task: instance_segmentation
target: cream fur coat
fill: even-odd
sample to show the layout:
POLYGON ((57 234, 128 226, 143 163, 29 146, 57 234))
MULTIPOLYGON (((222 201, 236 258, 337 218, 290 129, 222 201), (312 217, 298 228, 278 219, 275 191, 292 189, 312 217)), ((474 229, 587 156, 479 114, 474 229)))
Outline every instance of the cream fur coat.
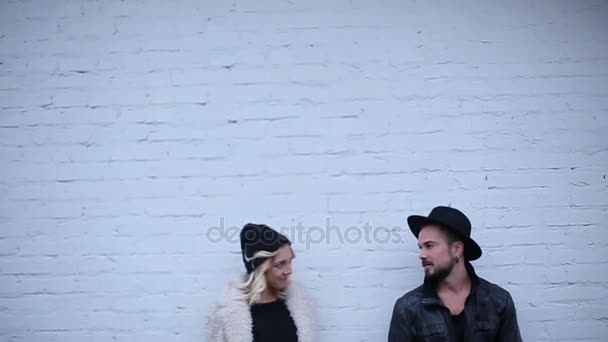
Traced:
MULTIPOLYGON (((215 307, 211 312, 208 318, 206 326, 206 337, 205 342, 253 342, 252 327, 252 320, 250 307, 244 300, 240 299, 242 293, 230 283, 215 307)), ((286 291, 286 304, 297 328, 298 342, 315 342, 317 338, 316 335, 317 331, 314 304, 301 287, 297 283, 291 282, 286 291)))

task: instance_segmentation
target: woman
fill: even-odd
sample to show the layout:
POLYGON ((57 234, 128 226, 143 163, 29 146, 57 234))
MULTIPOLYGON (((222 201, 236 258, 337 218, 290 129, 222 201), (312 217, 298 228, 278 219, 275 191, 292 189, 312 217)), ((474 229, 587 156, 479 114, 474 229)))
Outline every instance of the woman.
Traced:
POLYGON ((312 302, 298 285, 289 281, 292 273, 291 262, 295 256, 291 247, 291 242, 283 235, 267 226, 249 223, 245 225, 240 234, 242 257, 247 273, 240 282, 231 283, 208 318, 206 332, 206 342, 314 342, 316 338, 316 327, 312 302))

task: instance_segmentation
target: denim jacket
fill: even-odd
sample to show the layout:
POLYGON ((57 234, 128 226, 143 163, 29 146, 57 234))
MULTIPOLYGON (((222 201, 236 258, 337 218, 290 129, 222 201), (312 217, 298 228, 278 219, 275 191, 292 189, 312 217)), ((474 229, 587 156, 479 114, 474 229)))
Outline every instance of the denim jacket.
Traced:
MULTIPOLYGON (((516 316, 516 310, 511 296, 508 291, 477 276, 472 265, 467 261, 466 266, 472 285, 470 293, 465 303, 465 320, 466 324, 465 341, 470 342, 494 341, 507 342, 522 342, 516 316)), ((391 320, 388 339, 389 342, 411 342, 415 341, 426 342, 454 342, 458 341, 451 320, 449 309, 445 307, 437 294, 434 284, 426 281, 423 285, 407 293, 396 301, 391 320)))

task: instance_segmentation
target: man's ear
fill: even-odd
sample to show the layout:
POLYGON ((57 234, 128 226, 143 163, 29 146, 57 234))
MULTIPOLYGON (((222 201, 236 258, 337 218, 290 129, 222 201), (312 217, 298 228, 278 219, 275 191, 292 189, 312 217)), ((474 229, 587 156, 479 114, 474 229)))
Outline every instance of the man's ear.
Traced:
POLYGON ((462 258, 464 257, 464 243, 461 241, 455 241, 452 245, 453 250, 453 254, 462 258))

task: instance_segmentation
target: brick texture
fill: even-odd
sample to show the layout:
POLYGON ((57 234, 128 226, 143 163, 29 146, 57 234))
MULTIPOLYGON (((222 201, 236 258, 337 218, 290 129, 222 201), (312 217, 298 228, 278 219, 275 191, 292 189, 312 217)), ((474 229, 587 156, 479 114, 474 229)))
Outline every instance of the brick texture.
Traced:
POLYGON ((245 222, 263 222, 291 234, 297 254, 294 274, 310 291, 319 305, 321 341, 384 341, 394 300, 423 280, 415 242, 404 221, 409 214, 425 214, 435 205, 453 205, 468 214, 485 255, 475 263, 480 275, 510 290, 515 300, 525 341, 606 341, 608 337, 608 179, 608 3, 604 1, 343 1, 74 1, 0 0, 0 326, 0 340, 9 342, 202 341, 204 317, 225 283, 243 270, 235 233, 245 222))

